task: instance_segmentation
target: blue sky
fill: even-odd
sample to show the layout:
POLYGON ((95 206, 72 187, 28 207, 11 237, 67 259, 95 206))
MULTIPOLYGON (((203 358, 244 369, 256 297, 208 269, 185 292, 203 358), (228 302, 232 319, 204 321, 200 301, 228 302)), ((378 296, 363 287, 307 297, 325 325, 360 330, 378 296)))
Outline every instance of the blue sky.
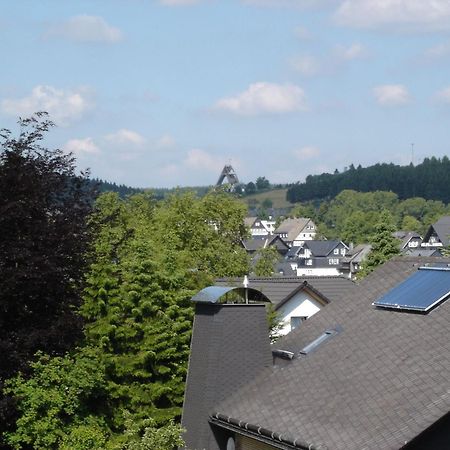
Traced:
POLYGON ((75 153, 80 170, 89 167, 93 176, 133 186, 164 187, 215 184, 223 164, 231 162, 243 183, 264 176, 274 183, 302 181, 305 176, 359 164, 365 166, 378 162, 410 163, 413 142, 415 163, 428 156, 450 155, 450 0, 106 0, 66 2, 43 0, 1 1, 0 46, 3 64, 0 73, 0 125, 17 131, 16 120, 39 110, 47 110, 58 127, 51 131, 45 144, 75 153))

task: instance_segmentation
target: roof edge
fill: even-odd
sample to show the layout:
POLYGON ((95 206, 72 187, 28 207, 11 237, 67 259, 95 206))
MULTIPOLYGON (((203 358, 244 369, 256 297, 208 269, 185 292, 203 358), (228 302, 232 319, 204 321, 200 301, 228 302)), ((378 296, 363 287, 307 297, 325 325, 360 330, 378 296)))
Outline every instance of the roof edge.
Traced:
POLYGON ((293 439, 280 433, 269 430, 257 425, 252 424, 215 412, 210 417, 210 422, 222 427, 235 431, 237 430, 239 433, 250 437, 254 437, 263 442, 272 444, 277 444, 277 447, 283 449, 323 450, 328 450, 328 447, 323 445, 316 445, 305 441, 301 439, 293 439))

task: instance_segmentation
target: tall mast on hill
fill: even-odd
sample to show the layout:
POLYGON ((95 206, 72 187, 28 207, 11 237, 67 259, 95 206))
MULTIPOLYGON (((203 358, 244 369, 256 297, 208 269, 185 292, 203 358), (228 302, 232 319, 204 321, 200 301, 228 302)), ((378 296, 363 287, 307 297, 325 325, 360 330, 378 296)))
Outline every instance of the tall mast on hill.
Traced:
POLYGON ((239 184, 239 181, 235 171, 234 171, 233 167, 229 164, 225 165, 222 171, 216 184, 216 186, 221 186, 226 177, 227 183, 231 186, 231 190, 234 190, 235 186, 239 184))

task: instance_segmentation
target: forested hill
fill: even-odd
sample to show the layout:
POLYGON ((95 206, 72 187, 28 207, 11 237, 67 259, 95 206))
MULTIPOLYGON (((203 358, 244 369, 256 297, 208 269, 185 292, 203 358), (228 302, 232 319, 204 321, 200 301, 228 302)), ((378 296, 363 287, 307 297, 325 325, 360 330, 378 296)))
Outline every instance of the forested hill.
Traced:
POLYGON ((422 163, 418 165, 401 166, 392 164, 378 164, 364 168, 359 165, 356 169, 352 164, 349 169, 342 173, 335 171, 335 174, 324 173, 320 175, 309 175, 303 183, 298 183, 290 187, 287 192, 287 200, 293 203, 314 200, 332 198, 345 189, 349 189, 361 192, 382 191, 391 191, 397 194, 400 199, 415 197, 421 197, 427 199, 440 200, 446 203, 450 203, 450 159, 445 155, 442 159, 433 157, 424 159, 422 163))
POLYGON ((211 186, 197 186, 185 187, 163 188, 136 188, 121 184, 117 184, 114 182, 110 182, 99 179, 91 179, 91 182, 99 193, 108 192, 117 192, 121 198, 125 198, 131 195, 144 192, 150 192, 156 200, 161 200, 169 196, 170 194, 186 192, 195 192, 196 196, 200 198, 206 195, 211 190, 211 186))
POLYGON ((99 193, 108 192, 114 192, 118 193, 121 198, 125 198, 126 196, 131 195, 142 192, 142 189, 134 188, 127 186, 123 184, 117 185, 119 184, 109 182, 99 179, 92 179, 91 182, 95 185, 99 193))

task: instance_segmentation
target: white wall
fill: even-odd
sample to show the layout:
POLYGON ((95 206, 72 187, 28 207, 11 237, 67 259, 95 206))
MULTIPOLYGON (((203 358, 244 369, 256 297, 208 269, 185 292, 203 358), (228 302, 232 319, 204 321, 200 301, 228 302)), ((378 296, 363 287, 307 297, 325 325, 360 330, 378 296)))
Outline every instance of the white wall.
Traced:
POLYGON ((322 305, 314 299, 305 291, 300 291, 290 299, 276 311, 283 323, 283 327, 280 332, 281 335, 285 335, 291 331, 290 321, 291 317, 310 317, 321 309, 322 305))
POLYGON ((297 276, 337 276, 341 275, 341 273, 337 267, 329 267, 313 268, 301 267, 297 267, 297 276))

